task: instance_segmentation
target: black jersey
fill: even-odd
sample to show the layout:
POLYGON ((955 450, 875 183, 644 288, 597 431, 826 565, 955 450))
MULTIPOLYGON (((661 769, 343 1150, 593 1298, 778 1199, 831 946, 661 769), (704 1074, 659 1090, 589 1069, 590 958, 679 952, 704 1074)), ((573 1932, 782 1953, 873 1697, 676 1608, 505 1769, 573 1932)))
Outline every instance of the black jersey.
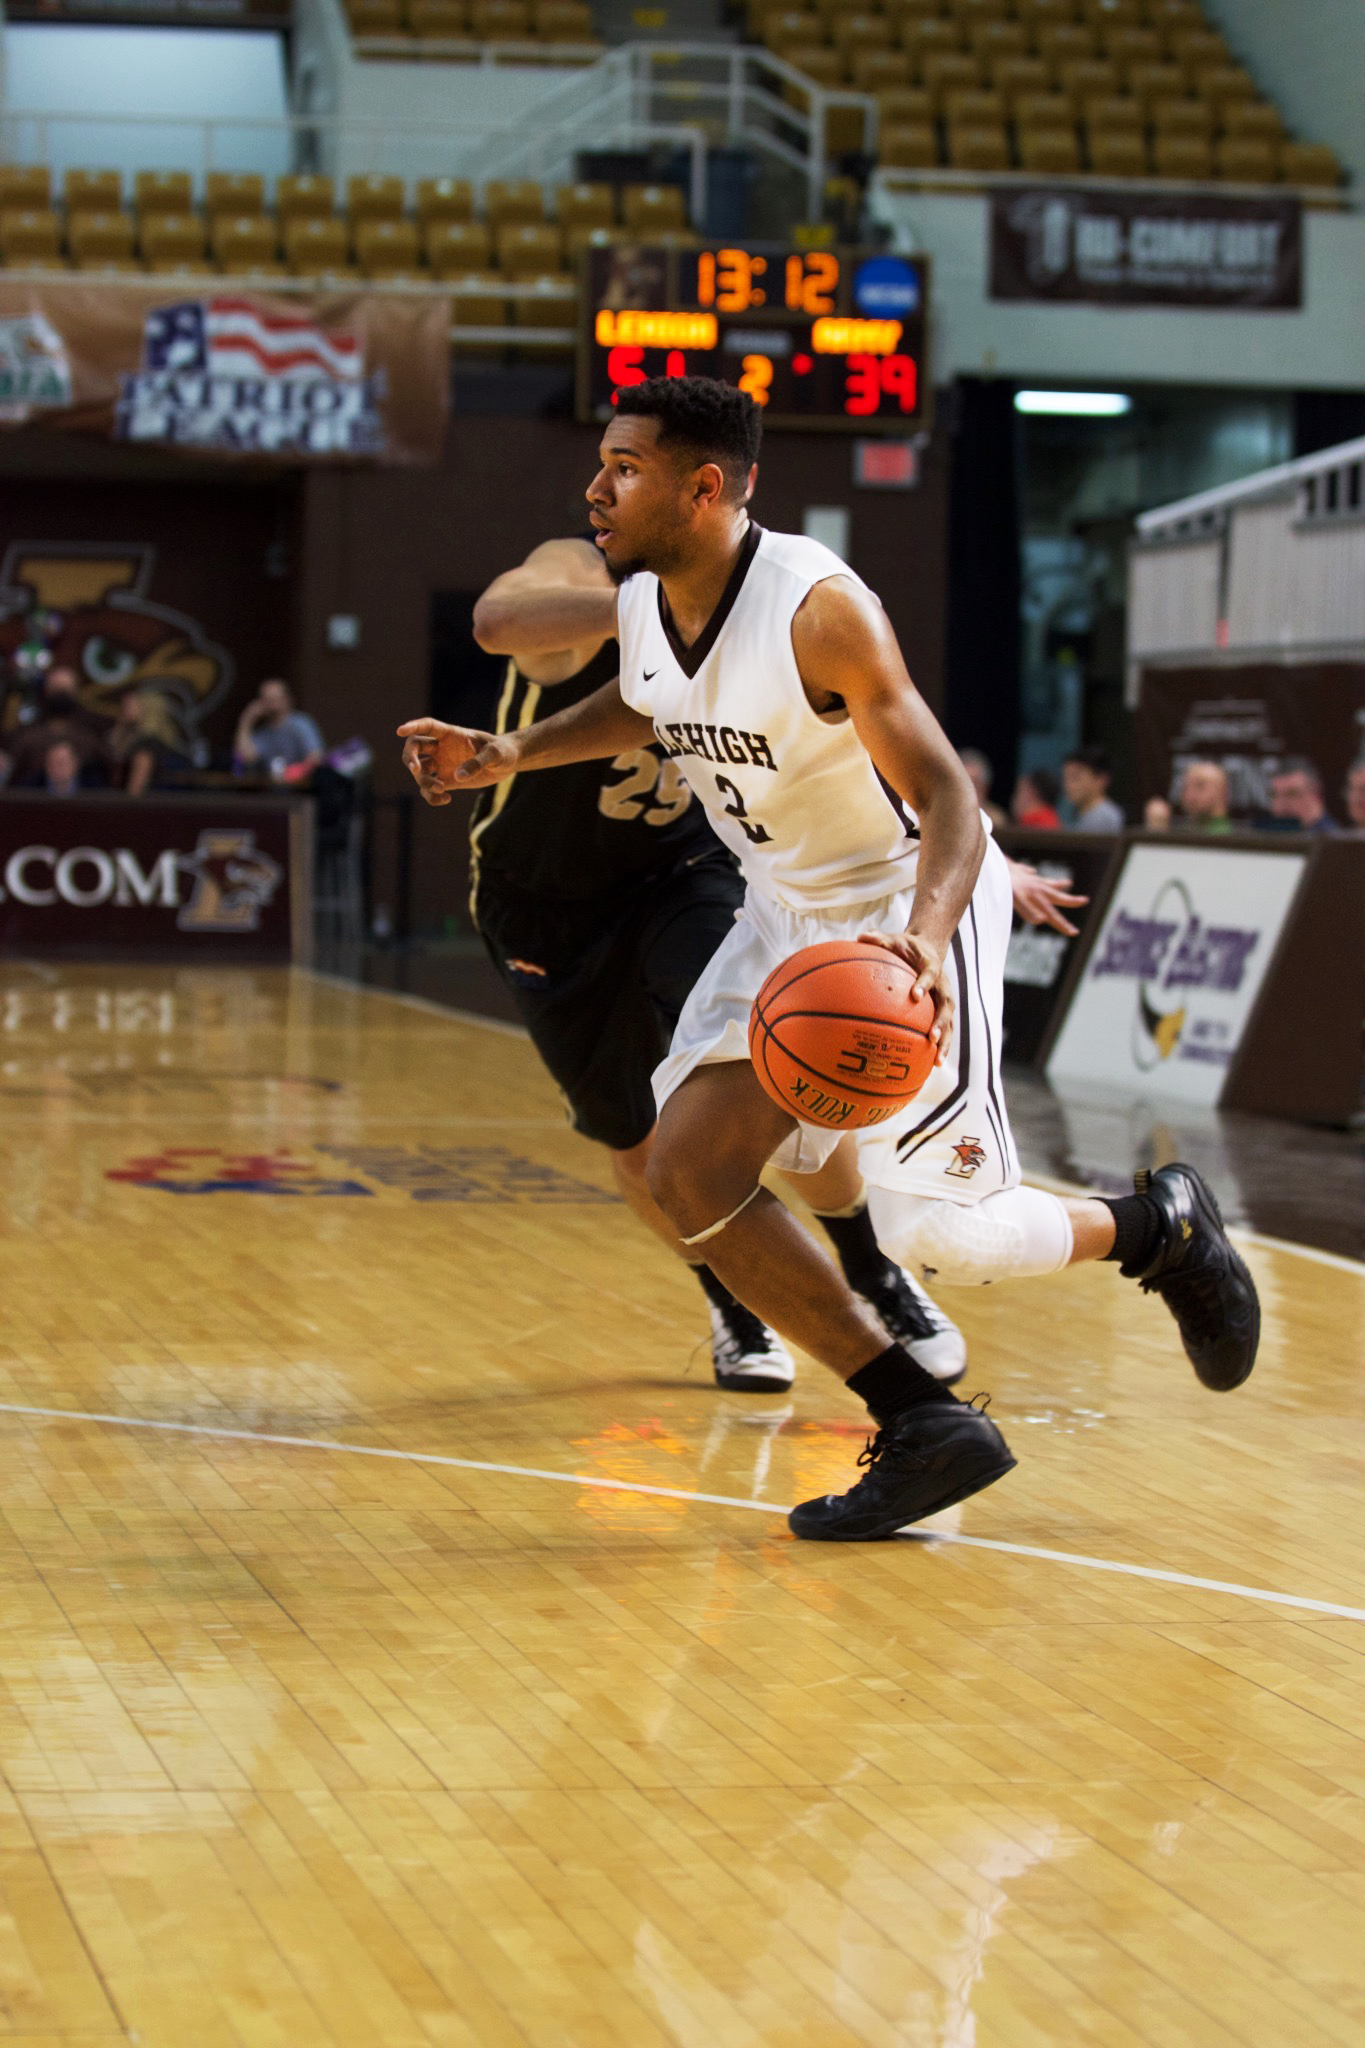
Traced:
MULTIPOLYGON (((655 866, 718 847, 706 818, 677 767, 656 744, 644 744, 607 760, 597 759, 517 776, 479 792, 471 829, 473 893, 501 878, 535 897, 583 900, 609 894, 655 866)), ((612 639, 578 673, 560 684, 541 686, 529 680, 510 661, 499 699, 495 728, 498 734, 520 730, 586 698, 619 673, 619 649, 612 639)))

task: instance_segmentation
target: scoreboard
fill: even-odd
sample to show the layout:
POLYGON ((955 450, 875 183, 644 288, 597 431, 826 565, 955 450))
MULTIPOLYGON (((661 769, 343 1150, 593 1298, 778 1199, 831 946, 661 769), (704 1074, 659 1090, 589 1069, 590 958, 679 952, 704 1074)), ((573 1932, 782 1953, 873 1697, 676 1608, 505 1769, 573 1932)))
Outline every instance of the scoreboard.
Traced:
POLYGON ((916 430, 927 425, 933 395, 926 356, 927 259, 859 249, 797 249, 778 243, 717 244, 691 248, 621 243, 588 247, 580 303, 577 408, 580 421, 607 420, 619 390, 657 375, 708 375, 740 386, 764 409, 766 425, 840 428, 864 434, 916 430))

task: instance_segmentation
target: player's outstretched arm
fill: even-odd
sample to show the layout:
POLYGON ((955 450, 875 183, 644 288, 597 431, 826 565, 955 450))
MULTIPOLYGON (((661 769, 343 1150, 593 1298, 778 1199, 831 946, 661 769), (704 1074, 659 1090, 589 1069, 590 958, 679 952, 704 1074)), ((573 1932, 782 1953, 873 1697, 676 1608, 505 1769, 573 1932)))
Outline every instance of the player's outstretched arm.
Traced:
POLYGON ((915 994, 932 993, 937 1009, 938 1058, 943 1060, 952 1032, 952 1005, 943 970, 950 944, 970 899, 987 845, 974 790, 945 734, 910 679, 894 633, 878 600, 860 585, 836 577, 814 586, 794 617, 792 637, 798 668, 813 708, 820 711, 842 700, 875 767, 918 816, 921 838, 911 922, 905 934, 874 935, 918 969, 915 994))
POLYGON ((617 678, 564 711, 517 732, 499 735, 452 726, 428 717, 409 721, 397 728, 404 742, 403 759, 427 802, 435 806, 449 802, 452 791, 485 788, 521 772, 611 756, 652 742, 655 736, 650 719, 623 703, 617 678))
POLYGON ((559 539, 537 546, 522 565, 496 578, 475 604, 473 635, 486 652, 509 655, 531 680, 550 687, 584 668, 606 640, 616 637, 616 592, 597 549, 582 539, 559 539))

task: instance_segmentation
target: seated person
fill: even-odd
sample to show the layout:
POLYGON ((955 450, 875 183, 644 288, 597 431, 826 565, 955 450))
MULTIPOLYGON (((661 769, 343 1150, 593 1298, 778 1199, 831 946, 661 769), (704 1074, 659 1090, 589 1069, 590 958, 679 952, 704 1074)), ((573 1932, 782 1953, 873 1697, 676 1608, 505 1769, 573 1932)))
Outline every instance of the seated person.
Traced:
POLYGON ((1073 811, 1072 829, 1100 833, 1119 833, 1126 827, 1125 813, 1109 793, 1113 768, 1105 750, 1097 746, 1087 746, 1071 752, 1063 763, 1062 782, 1065 796, 1073 811))
POLYGON ((256 698, 245 707, 238 721, 234 742, 234 760, 241 769, 266 774, 274 780, 303 781, 324 760, 324 744, 317 724, 306 714, 295 709, 289 686, 278 678, 263 682, 256 698))
POLYGON ((961 749, 959 757, 976 791, 979 806, 991 820, 993 830, 998 831, 1009 824, 1009 820, 1001 807, 993 801, 990 795, 994 772, 992 762, 976 748, 961 749))
POLYGON ((1011 807, 1014 822, 1022 828, 1057 830, 1061 822, 1056 806, 1060 788, 1058 777, 1051 770, 1040 768, 1028 773, 1021 773, 1017 779, 1011 807))
POLYGON ((1358 761, 1348 772, 1344 792, 1345 806, 1351 829, 1365 832, 1365 761, 1358 761))
POLYGON ((1173 816, 1171 804, 1163 796, 1153 796, 1145 802, 1143 814, 1143 828, 1149 832, 1164 832, 1171 829, 1173 816))
POLYGON ((1306 757, 1292 756, 1285 760, 1270 777, 1270 814, 1258 816, 1255 822, 1259 829, 1274 831, 1300 831, 1315 834, 1331 834, 1341 829, 1327 811, 1324 803, 1322 779, 1316 767, 1306 757))
POLYGON ((71 667, 54 666, 44 680, 41 706, 38 718, 10 736, 11 783, 18 787, 45 787, 48 749, 59 740, 67 741, 76 752, 82 775, 89 779, 88 772, 99 756, 103 721, 84 707, 79 699, 79 679, 71 667))
POLYGON ((1196 760, 1187 764, 1181 781, 1176 822, 1177 829, 1202 831, 1213 834, 1226 834, 1234 829, 1228 814, 1228 781, 1226 771, 1221 763, 1210 760, 1196 760))
POLYGON ((154 693, 135 689, 126 690, 120 700, 117 718, 104 735, 103 751, 111 785, 129 795, 142 795, 152 788, 165 767, 189 767, 190 763, 172 745, 172 729, 162 700, 154 693))
POLYGON ((69 740, 59 739, 51 743, 44 758, 43 781, 40 786, 53 796, 65 797, 77 794, 82 789, 82 765, 77 750, 69 740))

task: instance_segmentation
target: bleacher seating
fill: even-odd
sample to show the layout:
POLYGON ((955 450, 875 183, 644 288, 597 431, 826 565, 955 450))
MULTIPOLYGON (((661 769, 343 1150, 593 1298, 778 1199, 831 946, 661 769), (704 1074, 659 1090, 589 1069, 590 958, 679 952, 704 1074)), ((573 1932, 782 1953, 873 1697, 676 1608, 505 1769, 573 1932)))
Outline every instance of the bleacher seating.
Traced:
POLYGON ((98 273, 316 279, 437 285, 451 289, 455 326, 513 326, 543 332, 571 326, 576 306, 578 260, 586 245, 627 236, 675 244, 693 241, 683 192, 673 185, 565 184, 549 195, 535 180, 488 181, 478 198, 470 181, 451 178, 422 178, 409 191, 398 177, 379 174, 348 177, 342 210, 332 179, 316 175, 280 176, 271 195, 255 174, 211 173, 204 178, 202 204, 196 206, 191 173, 142 173, 132 180, 131 206, 117 171, 72 170, 63 179, 64 208, 52 207, 50 175, 43 166, 0 166, 0 264, 11 269, 56 269, 98 273))
MULTIPOLYGON (((1323 194, 1341 184, 1340 167, 1329 149, 1289 138, 1280 110, 1259 95, 1255 79, 1194 0, 785 0, 745 0, 750 33, 819 88, 866 91, 878 102, 879 162, 897 170, 1021 171, 1040 176, 1166 179, 1288 185, 1323 194)), ((859 120, 832 108, 825 143, 834 154, 846 132, 858 148, 859 120)), ((788 81, 782 96, 805 111, 811 101, 798 85, 788 81)))
POLYGON ((591 9, 585 0, 345 0, 346 15, 359 55, 385 57, 407 55, 424 60, 474 61, 486 49, 514 53, 515 60, 556 64, 593 61, 603 47, 597 37, 591 9), (386 47, 367 49, 372 42, 386 47))

